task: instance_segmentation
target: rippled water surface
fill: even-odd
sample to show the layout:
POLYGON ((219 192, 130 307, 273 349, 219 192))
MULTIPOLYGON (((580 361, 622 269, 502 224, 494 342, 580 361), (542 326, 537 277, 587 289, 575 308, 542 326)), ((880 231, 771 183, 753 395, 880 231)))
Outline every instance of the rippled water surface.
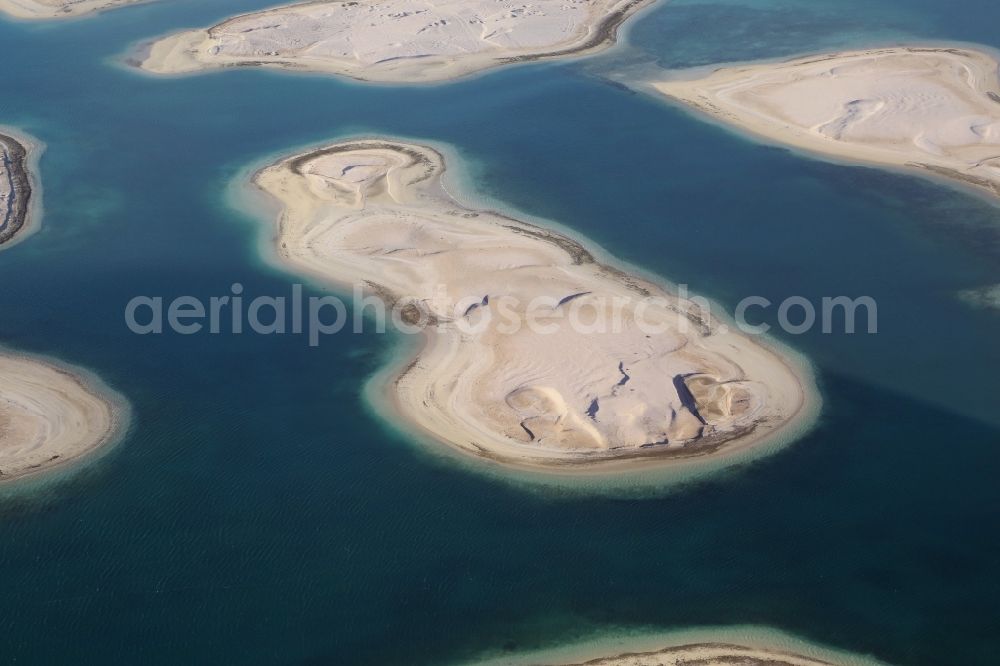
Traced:
POLYGON ((870 169, 831 165, 755 143, 598 77, 602 69, 637 63, 676 67, 901 40, 964 40, 1000 47, 1000 7, 989 1, 673 2, 646 13, 629 32, 629 47, 583 64, 528 65, 449 85, 421 88, 368 87, 328 78, 243 70, 159 81, 115 65, 132 41, 273 3, 269 0, 162 1, 85 20, 48 26, 1 22, 0 124, 17 126, 43 140, 44 224, 38 235, 0 255, 0 344, 62 358, 94 370, 133 401, 135 424, 120 448, 70 478, 0 499, 0 655, 15 663, 443 664, 488 651, 531 649, 617 626, 660 630, 713 624, 762 624, 903 665, 996 664, 1000 489, 999 312, 962 303, 957 292, 1000 283, 1000 208, 931 182, 870 169), (369 415, 359 389, 397 343, 376 335, 337 335, 315 350, 295 336, 134 336, 124 327, 123 306, 134 295, 222 295, 237 281, 252 295, 285 295, 295 279, 258 258, 258 222, 226 204, 225 189, 246 165, 301 145, 373 132, 453 144, 479 193, 577 230, 623 258, 731 306, 746 296, 874 296, 879 304, 879 334, 783 336, 815 363, 825 401, 819 425, 809 436, 771 458, 679 492, 606 497, 517 485, 438 459, 369 415))

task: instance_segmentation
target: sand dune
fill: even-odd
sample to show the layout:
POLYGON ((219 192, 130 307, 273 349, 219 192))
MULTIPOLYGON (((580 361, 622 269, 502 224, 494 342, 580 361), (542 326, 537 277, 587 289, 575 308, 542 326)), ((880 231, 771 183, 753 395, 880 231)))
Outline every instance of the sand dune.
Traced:
POLYGON ((4 12, 14 17, 24 19, 49 19, 70 18, 82 16, 148 0, 0 0, 0 12, 4 12))
POLYGON ((631 460, 677 460, 738 449, 769 438, 803 416, 803 402, 814 397, 812 385, 772 350, 746 337, 723 329, 718 322, 656 285, 596 261, 590 250, 557 232, 493 213, 463 207, 443 189, 444 157, 429 147, 385 140, 357 140, 334 145, 280 161, 255 175, 255 184, 283 205, 276 245, 279 256, 293 268, 341 285, 362 284, 426 324, 424 347, 387 390, 403 421, 464 452, 504 462, 537 467, 576 466, 631 460), (585 324, 616 321, 599 330, 585 324), (533 312, 540 327, 525 325, 533 312), (641 324, 653 322, 657 330, 653 335, 641 324))
POLYGON ((619 25, 651 0, 382 0, 332 1, 306 2, 238 16, 207 29, 184 32, 158 40, 144 48, 140 66, 151 73, 172 74, 224 66, 253 65, 331 73, 369 81, 416 83, 446 80, 509 63, 593 52, 613 43, 619 25))
POLYGON ((111 442, 124 426, 123 401, 107 390, 97 388, 77 371, 28 357, 0 353, 0 483, 5 483, 76 461, 111 442))
POLYGON ((1000 196, 1000 86, 997 61, 991 56, 971 49, 900 47, 812 56, 781 62, 723 67, 695 80, 672 80, 653 83, 659 92, 688 104, 717 119, 774 141, 847 160, 912 168, 953 179, 1000 196))

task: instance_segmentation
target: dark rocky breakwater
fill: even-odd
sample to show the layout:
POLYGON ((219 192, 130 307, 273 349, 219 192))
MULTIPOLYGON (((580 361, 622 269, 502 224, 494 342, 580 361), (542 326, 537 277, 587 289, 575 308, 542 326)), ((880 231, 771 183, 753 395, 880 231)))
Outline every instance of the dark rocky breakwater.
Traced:
POLYGON ((9 136, 0 134, 0 245, 10 242, 24 227, 27 221, 32 190, 26 162, 27 158, 27 149, 17 140, 9 136))

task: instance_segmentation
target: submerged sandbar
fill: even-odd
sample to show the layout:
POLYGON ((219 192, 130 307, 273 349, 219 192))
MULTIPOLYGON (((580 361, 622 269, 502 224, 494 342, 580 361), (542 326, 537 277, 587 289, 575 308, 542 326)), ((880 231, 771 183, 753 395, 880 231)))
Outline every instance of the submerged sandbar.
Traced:
POLYGON ((700 309, 650 281, 598 261, 593 250, 556 231, 490 211, 466 208, 442 187, 445 157, 431 147, 392 140, 349 140, 284 159, 256 173, 252 182, 282 205, 274 246, 279 258, 293 269, 341 286, 360 285, 424 323, 422 348, 385 388, 394 413, 407 426, 465 453, 521 467, 577 469, 625 463, 644 465, 718 456, 769 440, 812 416, 803 407, 817 400, 811 377, 768 345, 731 330, 700 309), (613 322, 597 331, 586 323, 613 322), (532 318, 545 326, 527 325, 532 318))
POLYGON ((21 19, 51 19, 72 18, 100 12, 149 0, 0 0, 0 11, 21 19))
POLYGON ((997 59, 981 51, 965 48, 898 47, 807 56, 788 61, 721 67, 691 80, 656 81, 651 84, 658 92, 687 104, 716 119, 764 138, 821 154, 852 161, 908 168, 958 181, 1000 197, 1000 85, 997 59))
POLYGON ((108 389, 87 378, 82 371, 30 357, 0 352, 0 483, 11 482, 29 475, 50 471, 76 461, 95 452, 114 441, 124 427, 125 415, 124 400, 108 389))
POLYGON ((228 66, 260 66, 336 74, 367 81, 418 83, 448 80, 506 64, 594 53, 614 43, 619 26, 629 17, 655 0, 534 0, 528 3, 510 0, 429 0, 333 1, 324 0, 276 7, 235 17, 207 29, 191 30, 162 38, 144 47, 139 67, 157 74, 175 74, 228 66))

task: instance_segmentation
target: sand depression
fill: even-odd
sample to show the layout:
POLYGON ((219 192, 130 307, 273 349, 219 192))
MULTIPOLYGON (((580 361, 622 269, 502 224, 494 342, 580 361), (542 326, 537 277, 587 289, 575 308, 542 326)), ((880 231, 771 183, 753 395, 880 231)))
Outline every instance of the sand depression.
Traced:
POLYGON ((660 93, 686 103, 714 118, 770 140, 846 160, 916 169, 956 180, 1000 197, 1000 85, 997 60, 983 52, 962 48, 897 47, 811 56, 788 61, 723 67, 694 80, 659 81, 652 84, 660 93))
POLYGON ((256 173, 254 184, 282 204, 275 247, 280 259, 294 269, 342 286, 360 284, 426 323, 423 348, 386 390, 401 421, 466 453, 520 466, 577 468, 719 455, 768 439, 803 417, 803 404, 815 398, 812 382, 769 346, 725 328, 688 300, 678 299, 658 285, 599 262, 585 246, 553 230, 488 211, 465 208, 443 189, 444 156, 430 147, 374 138, 343 142, 282 160, 256 173), (598 331, 589 325, 599 321, 615 323, 598 331), (530 319, 544 326, 523 325, 530 319))
POLYGON ((421 83, 451 79, 509 63, 591 53, 613 44, 618 27, 631 15, 654 0, 435 0, 321 1, 284 6, 234 17, 213 27, 171 35, 147 45, 137 65, 152 73, 173 74, 224 66, 248 65, 331 73, 369 81, 404 83, 421 83))

